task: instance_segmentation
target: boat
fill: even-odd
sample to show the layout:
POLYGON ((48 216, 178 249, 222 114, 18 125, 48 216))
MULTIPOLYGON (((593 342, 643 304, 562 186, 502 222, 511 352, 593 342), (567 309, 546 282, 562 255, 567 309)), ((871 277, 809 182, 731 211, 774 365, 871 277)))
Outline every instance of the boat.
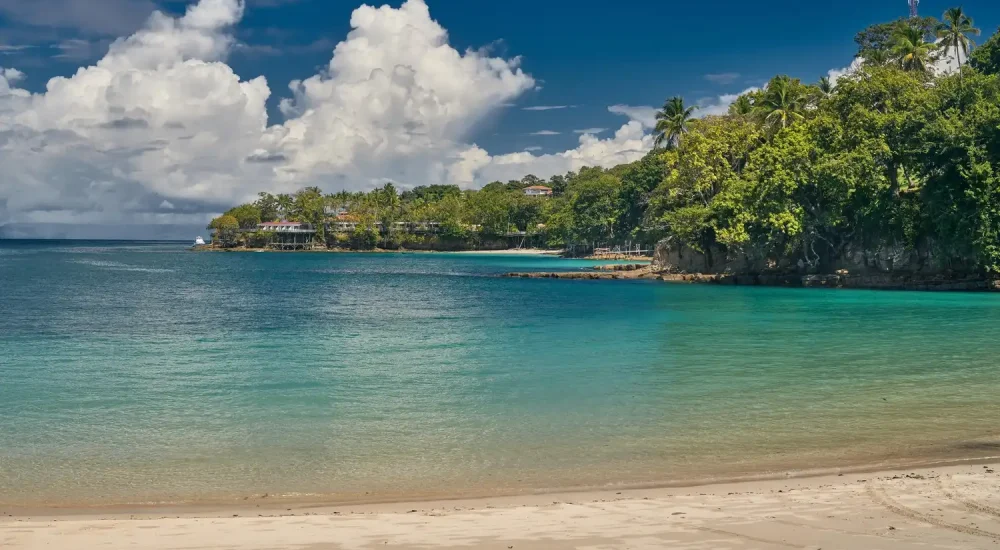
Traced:
POLYGON ((194 246, 199 246, 204 245, 206 244, 202 237, 200 236, 199 236, 195 238, 194 246))

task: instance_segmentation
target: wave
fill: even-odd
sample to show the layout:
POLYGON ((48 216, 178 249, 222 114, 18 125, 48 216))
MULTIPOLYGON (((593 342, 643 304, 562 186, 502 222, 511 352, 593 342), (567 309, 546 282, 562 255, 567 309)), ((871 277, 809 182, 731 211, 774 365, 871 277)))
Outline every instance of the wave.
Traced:
POLYGON ((86 265, 102 268, 109 271, 122 271, 135 272, 158 273, 171 273, 175 270, 163 268, 153 268, 130 265, 112 261, 90 260, 75 260, 70 263, 86 265))

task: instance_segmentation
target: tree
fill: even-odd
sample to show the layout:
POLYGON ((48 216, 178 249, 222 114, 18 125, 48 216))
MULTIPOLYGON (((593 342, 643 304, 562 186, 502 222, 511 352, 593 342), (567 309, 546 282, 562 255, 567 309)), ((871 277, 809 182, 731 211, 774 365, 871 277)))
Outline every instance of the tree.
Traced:
POLYGON ((893 34, 892 54, 903 70, 921 73, 927 73, 931 59, 931 54, 935 48, 934 44, 926 42, 924 30, 914 25, 901 25, 896 28, 893 34))
POLYGON ((280 214, 278 201, 272 194, 265 192, 260 192, 258 195, 258 199, 254 204, 260 212, 260 220, 265 222, 276 221, 280 214))
POLYGON ((971 67, 984 74, 995 75, 1000 73, 1000 27, 997 32, 990 38, 980 46, 972 51, 969 56, 969 63, 971 67))
POLYGON ((278 207, 279 217, 286 220, 292 217, 293 213, 292 212, 294 204, 293 198, 287 194, 279 194, 276 198, 276 203, 278 207))
POLYGON ((816 85, 817 89, 822 96, 824 98, 828 97, 833 94, 835 88, 835 84, 831 82, 830 78, 827 76, 823 76, 816 85))
POLYGON ((758 119, 771 135, 804 118, 805 102, 805 91, 800 82, 785 75, 780 75, 772 79, 768 84, 755 108, 758 119))
POLYGON ((753 104, 749 95, 744 94, 737 97, 737 99, 730 105, 728 113, 732 116, 745 117, 750 116, 753 111, 753 104))
POLYGON ((656 113, 656 124, 654 130, 656 134, 654 146, 659 147, 665 143, 669 147, 676 146, 681 136, 686 133, 695 108, 685 106, 683 98, 675 96, 667 100, 661 110, 656 113))
POLYGON ((915 18, 901 18, 895 21, 877 24, 870 26, 856 34, 855 39, 858 49, 856 56, 877 64, 884 64, 895 43, 894 33, 900 26, 920 28, 923 36, 934 36, 940 24, 938 20, 932 17, 919 17, 915 18), (881 62, 874 62, 875 59, 881 59, 881 62))
POLYGON ((240 226, 238 221, 233 215, 222 215, 212 220, 207 228, 214 231, 215 238, 219 240, 224 247, 234 246, 237 242, 240 232, 240 226))
POLYGON ((905 182, 909 188, 914 159, 919 155, 920 146, 915 142, 917 134, 924 123, 922 114, 931 100, 928 87, 924 83, 923 75, 893 67, 881 67, 863 69, 838 81, 838 93, 825 105, 838 120, 838 128, 841 133, 837 138, 845 141, 840 145, 846 150, 870 146, 878 151, 875 162, 890 183, 892 193, 897 195, 905 182))
POLYGON ((570 237, 574 242, 585 243, 609 243, 615 239, 614 228, 621 212, 616 200, 621 184, 620 179, 600 168, 586 168, 581 170, 569 187, 569 200, 566 204, 571 221, 570 237))
POLYGON ((326 200, 321 191, 318 187, 307 187, 295 193, 292 206, 292 217, 297 221, 310 224, 316 230, 315 237, 319 242, 325 242, 326 200))
POLYGON ((865 66, 884 66, 890 64, 892 61, 891 51, 887 50, 883 50, 872 50, 866 53, 861 59, 865 66))
POLYGON ((954 7, 949 9, 944 13, 942 26, 937 30, 937 36, 940 40, 940 46, 946 50, 954 49, 959 68, 960 80, 964 84, 964 73, 962 59, 963 52, 967 57, 970 48, 976 44, 968 35, 980 36, 980 29, 974 27, 972 19, 966 15, 961 7, 954 7))
POLYGON ((243 204, 229 210, 224 214, 234 217, 238 222, 239 228, 244 229, 255 229, 262 219, 260 208, 254 204, 243 204))

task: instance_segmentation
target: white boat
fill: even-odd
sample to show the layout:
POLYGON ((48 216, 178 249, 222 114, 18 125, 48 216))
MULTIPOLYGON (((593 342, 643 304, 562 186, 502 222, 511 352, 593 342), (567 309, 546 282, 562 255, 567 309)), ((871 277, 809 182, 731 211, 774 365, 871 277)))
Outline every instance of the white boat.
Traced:
POLYGON ((199 236, 195 239, 194 246, 204 245, 206 244, 202 237, 199 236))

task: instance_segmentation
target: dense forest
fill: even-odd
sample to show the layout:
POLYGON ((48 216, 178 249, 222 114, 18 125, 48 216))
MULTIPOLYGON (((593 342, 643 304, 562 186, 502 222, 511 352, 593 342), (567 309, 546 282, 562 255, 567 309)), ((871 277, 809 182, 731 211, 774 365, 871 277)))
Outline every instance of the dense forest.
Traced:
POLYGON ((702 252, 749 258, 762 264, 820 271, 835 268, 837 258, 862 251, 875 254, 884 249, 922 251, 923 258, 945 270, 1000 272, 1000 32, 977 47, 973 20, 956 7, 942 17, 903 19, 870 27, 857 34, 858 53, 854 69, 834 82, 825 77, 811 84, 783 75, 772 78, 764 88, 742 95, 732 104, 727 115, 702 117, 680 97, 669 98, 657 115, 656 147, 640 161, 607 169, 589 168, 544 180, 529 175, 518 181, 494 182, 474 191, 439 184, 399 192, 391 183, 367 193, 325 194, 313 187, 292 195, 261 194, 255 203, 237 206, 209 225, 228 245, 253 240, 253 229, 259 221, 287 219, 317 224, 317 239, 331 246, 397 248, 418 237, 395 231, 397 221, 434 222, 439 229, 436 239, 476 246, 477 242, 514 231, 525 231, 540 245, 555 247, 664 242, 702 252), (349 212, 359 223, 350 236, 323 231, 323 221, 336 209, 349 212), (524 196, 523 188, 540 185, 552 188, 552 197, 524 196), (946 57, 963 61, 951 72, 936 68, 946 57))

